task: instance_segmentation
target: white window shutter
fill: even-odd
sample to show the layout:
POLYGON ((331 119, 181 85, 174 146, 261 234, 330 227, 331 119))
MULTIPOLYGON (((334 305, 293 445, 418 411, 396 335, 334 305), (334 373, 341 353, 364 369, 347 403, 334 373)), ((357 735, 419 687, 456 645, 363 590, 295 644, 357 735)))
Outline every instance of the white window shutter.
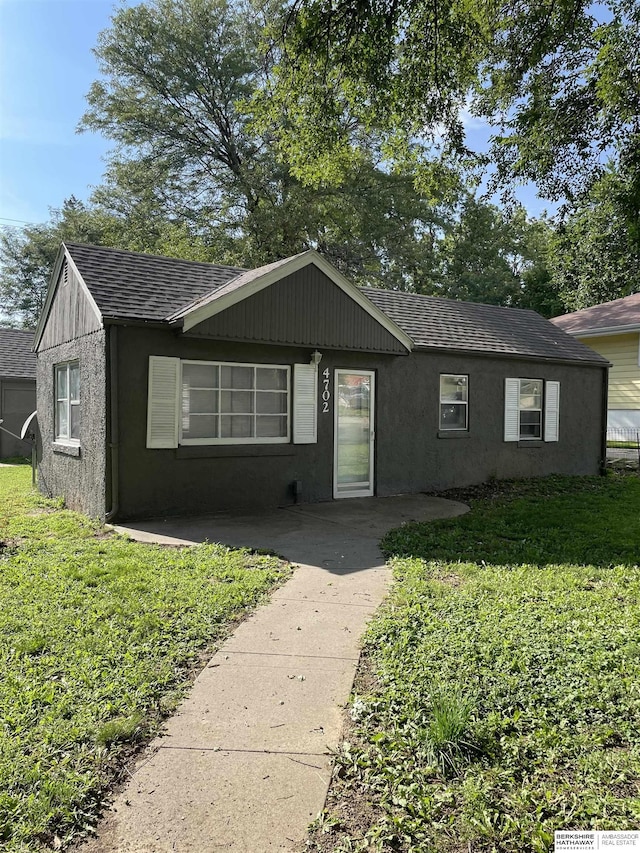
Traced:
POLYGON ((293 401, 293 440, 294 444, 317 443, 317 365, 294 364, 293 401))
POLYGON ((559 439, 559 405, 560 383, 556 381, 548 381, 545 385, 545 408, 544 431, 544 442, 557 442, 559 439))
POLYGON ((519 408, 520 390, 520 380, 517 378, 505 378, 505 401, 504 424, 504 442, 518 441, 520 436, 519 408))
POLYGON ((178 444, 178 427, 180 371, 180 359, 171 357, 149 356, 147 442, 147 448, 176 448, 178 444))

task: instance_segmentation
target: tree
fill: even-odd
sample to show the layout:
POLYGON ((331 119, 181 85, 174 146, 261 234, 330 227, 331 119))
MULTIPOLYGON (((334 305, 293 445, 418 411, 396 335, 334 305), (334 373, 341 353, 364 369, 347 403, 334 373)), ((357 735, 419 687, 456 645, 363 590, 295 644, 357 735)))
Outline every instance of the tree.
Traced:
POLYGON ((0 312, 8 324, 32 328, 37 324, 44 302, 50 276, 61 242, 65 240, 93 243, 110 242, 105 235, 112 223, 109 217, 98 211, 92 211, 72 196, 65 201, 62 208, 52 210, 50 223, 27 226, 23 229, 6 228, 0 229, 0 312))
POLYGON ((357 156, 363 140, 374 136, 391 162, 421 161, 420 181, 430 187, 436 174, 446 173, 448 164, 472 166, 492 161, 496 166, 496 186, 527 180, 536 181, 543 195, 551 199, 575 199, 598 179, 606 156, 637 159, 640 136, 640 5, 637 0, 614 0, 593 4, 583 0, 509 0, 471 4, 464 0, 332 0, 293 0, 283 27, 272 27, 273 50, 278 59, 277 82, 261 107, 280 126, 280 143, 298 176, 315 183, 323 170, 340 181, 341 166, 357 156), (496 128, 489 156, 469 153, 461 117, 465 109, 496 128))
MULTIPOLYGON (((434 233, 440 226, 441 214, 434 202, 415 192, 413 176, 401 170, 391 172, 378 167, 376 149, 371 145, 351 164, 341 187, 322 182, 313 188, 301 184, 275 148, 273 130, 253 123, 251 101, 265 84, 265 57, 261 47, 262 19, 250 6, 233 5, 225 0, 152 0, 117 12, 110 29, 101 34, 96 51, 103 77, 91 87, 82 126, 103 133, 117 143, 105 185, 94 194, 94 201, 132 223, 141 223, 145 240, 150 219, 176 220, 199 238, 216 261, 255 266, 313 247, 318 248, 346 274, 358 281, 379 282, 385 280, 396 286, 412 286, 417 276, 429 275, 434 233)), ((280 14, 275 3, 269 14, 280 14)))
POLYGON ((438 246, 439 274, 436 287, 432 292, 449 298, 514 307, 531 308, 549 317, 562 312, 562 304, 559 299, 547 265, 548 242, 552 231, 547 220, 530 219, 522 206, 516 207, 508 212, 486 203, 469 194, 461 206, 458 218, 438 246))
MULTIPOLYGON (((380 154, 372 143, 351 162, 340 187, 326 180, 310 188, 299 181, 276 149, 273 130, 253 122, 251 103, 264 88, 270 67, 261 44, 263 20, 250 6, 232 5, 224 0, 156 0, 117 12, 111 29, 101 35, 97 50, 104 79, 92 87, 84 126, 103 132, 118 144, 105 186, 93 198, 105 207, 122 213, 122 204, 128 207, 127 219, 131 218, 132 206, 141 204, 148 222, 149 206, 184 223, 203 240, 216 260, 249 266, 264 263, 310 248, 318 248, 353 280, 411 288, 418 277, 430 274, 434 235, 442 225, 443 211, 434 197, 417 194, 411 171, 379 169, 380 154)), ((267 10, 271 18, 281 13, 276 2, 267 10)))
POLYGON ((573 206, 565 222, 559 226, 550 244, 550 266, 554 280, 566 311, 573 311, 622 297, 640 291, 640 198, 637 193, 636 179, 622 173, 611 164, 604 175, 592 188, 590 192, 573 206))
POLYGON ((97 203, 86 204, 72 197, 64 201, 62 208, 50 210, 50 220, 46 223, 18 228, 0 228, 0 312, 6 324, 33 327, 37 324, 44 303, 49 282, 57 254, 63 241, 81 242, 197 260, 209 260, 209 250, 196 234, 192 233, 186 223, 164 218, 150 204, 145 208, 141 203, 138 209, 117 210, 113 205, 110 209, 97 203))

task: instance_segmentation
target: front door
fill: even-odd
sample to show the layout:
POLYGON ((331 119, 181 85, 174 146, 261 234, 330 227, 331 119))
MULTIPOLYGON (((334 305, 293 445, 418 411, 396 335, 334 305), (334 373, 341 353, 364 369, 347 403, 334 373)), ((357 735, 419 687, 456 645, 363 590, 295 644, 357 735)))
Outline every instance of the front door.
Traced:
POLYGON ((334 465, 334 498, 371 496, 374 492, 374 417, 375 377, 373 371, 337 369, 335 373, 335 392, 334 465))

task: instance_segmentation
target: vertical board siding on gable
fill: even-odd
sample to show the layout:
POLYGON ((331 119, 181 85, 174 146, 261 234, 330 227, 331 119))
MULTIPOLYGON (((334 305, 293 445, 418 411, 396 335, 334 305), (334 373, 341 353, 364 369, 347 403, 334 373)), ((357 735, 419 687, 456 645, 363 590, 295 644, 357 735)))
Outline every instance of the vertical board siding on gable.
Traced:
POLYGON ((401 343, 315 266, 310 265, 201 323, 188 332, 188 336, 317 347, 390 353, 406 353, 401 343))
POLYGON ((38 349, 42 351, 61 344, 100 330, 101 324, 77 277, 71 267, 65 261, 62 267, 55 294, 38 349))
POLYGON ((629 409, 640 410, 640 367, 639 363, 640 353, 640 337, 638 332, 625 334, 583 338, 582 342, 587 345, 606 358, 612 363, 609 374, 608 408, 613 409, 629 409))

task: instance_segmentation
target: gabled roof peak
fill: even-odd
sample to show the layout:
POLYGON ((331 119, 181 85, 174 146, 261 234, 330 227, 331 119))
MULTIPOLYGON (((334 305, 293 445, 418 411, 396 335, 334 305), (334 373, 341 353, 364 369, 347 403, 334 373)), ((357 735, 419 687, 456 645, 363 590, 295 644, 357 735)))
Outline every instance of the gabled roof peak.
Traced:
MULTIPOLYGON (((313 249, 250 270, 234 267, 69 242, 62 246, 54 276, 58 276, 66 257, 81 280, 81 284, 93 302, 102 322, 154 323, 179 326, 186 331, 311 264, 400 342, 409 352, 413 347, 529 358, 606 363, 601 357, 532 311, 465 302, 396 291, 357 287, 313 249)), ((52 281, 49 300, 57 281, 52 281)))

